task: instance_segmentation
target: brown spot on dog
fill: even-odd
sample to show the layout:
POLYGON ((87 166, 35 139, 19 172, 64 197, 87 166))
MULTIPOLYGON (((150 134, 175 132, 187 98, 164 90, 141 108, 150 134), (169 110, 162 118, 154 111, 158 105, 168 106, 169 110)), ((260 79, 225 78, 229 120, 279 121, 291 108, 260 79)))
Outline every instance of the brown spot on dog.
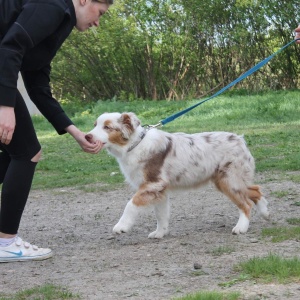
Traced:
POLYGON ((194 145, 194 139, 190 137, 188 138, 189 140, 189 145, 192 146, 194 145))
POLYGON ((222 166, 218 166, 215 172, 215 178, 223 178, 227 176, 227 172, 229 167, 232 163, 233 162, 227 162, 224 166, 220 167, 222 166))
MULTIPOLYGON (((186 173, 188 173, 188 170, 187 169, 183 169, 175 178, 175 179, 178 184, 181 180, 181 179, 186 177, 186 173)), ((168 175, 171 177, 172 175, 173 174, 168 175)))
POLYGON ((112 143, 117 144, 123 146, 127 144, 128 140, 124 138, 124 137, 121 132, 122 131, 115 130, 113 131, 109 134, 109 141, 112 143))
POLYGON ((159 181, 159 179, 161 171, 164 161, 166 157, 170 152, 172 148, 172 140, 168 137, 169 141, 165 150, 154 154, 153 153, 152 157, 147 160, 144 170, 144 174, 145 178, 146 181, 155 182, 159 181))
POLYGON ((112 129, 112 122, 110 120, 106 120, 105 122, 104 120, 103 128, 104 128, 108 127, 106 128, 110 130, 112 129))
POLYGON ((138 191, 134 196, 133 199, 133 203, 137 206, 145 206, 162 200, 166 197, 165 193, 166 187, 166 185, 161 182, 161 185, 159 182, 157 186, 156 183, 154 186, 149 183, 145 183, 141 185, 138 191))
POLYGON ((228 141, 234 141, 238 140, 237 136, 232 134, 229 136, 228 137, 228 141))
POLYGON ((233 162, 227 162, 224 166, 223 168, 227 170, 232 163, 233 162))
POLYGON ((122 146, 127 144, 127 139, 125 138, 124 137, 119 128, 114 128, 112 122, 108 120, 106 120, 103 125, 104 129, 108 132, 109 136, 109 141, 112 143, 117 144, 122 146))
POLYGON ((211 143, 211 134, 207 134, 209 135, 205 135, 204 138, 207 143, 211 143))
POLYGON ((125 113, 124 112, 121 116, 121 121, 124 126, 125 124, 126 129, 132 133, 134 129, 132 124, 131 119, 129 115, 125 113))

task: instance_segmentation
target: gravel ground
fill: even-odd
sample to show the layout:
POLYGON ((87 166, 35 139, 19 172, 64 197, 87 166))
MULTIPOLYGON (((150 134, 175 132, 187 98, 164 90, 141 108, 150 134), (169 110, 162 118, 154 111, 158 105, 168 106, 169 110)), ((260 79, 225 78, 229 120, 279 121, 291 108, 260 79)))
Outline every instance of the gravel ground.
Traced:
POLYGON ((239 282, 231 286, 221 287, 220 283, 230 282, 239 276, 234 270, 235 264, 255 256, 266 256, 271 252, 287 257, 299 256, 300 240, 291 240, 279 243, 274 243, 260 237, 261 229, 274 226, 289 226, 286 218, 299 218, 300 207, 293 204, 300 201, 300 188, 299 184, 277 178, 272 174, 258 174, 256 180, 260 184, 269 204, 272 220, 268 222, 256 215, 254 210, 248 233, 240 236, 232 235, 231 231, 238 219, 238 212, 235 206, 210 185, 199 190, 176 193, 171 196, 171 210, 170 235, 161 240, 152 240, 147 238, 148 234, 154 230, 156 225, 155 217, 152 211, 143 215, 130 233, 116 236, 112 234, 112 230, 122 213, 127 201, 131 198, 132 190, 126 186, 115 190, 105 191, 101 185, 94 186, 83 189, 71 188, 41 191, 37 190, 31 192, 29 201, 25 211, 20 230, 20 236, 29 241, 40 246, 52 248, 56 254, 53 258, 40 262, 9 263, 0 265, 0 290, 2 294, 50 283, 64 287, 85 299, 130 299, 165 300, 202 290, 240 291, 245 299, 251 300, 264 299, 280 300, 285 299, 300 300, 300 282, 283 285, 274 283, 266 284, 249 281, 239 282), (232 250, 227 253, 216 255, 220 247, 232 250), (289 194, 283 198, 277 198, 275 194, 283 191, 289 194))

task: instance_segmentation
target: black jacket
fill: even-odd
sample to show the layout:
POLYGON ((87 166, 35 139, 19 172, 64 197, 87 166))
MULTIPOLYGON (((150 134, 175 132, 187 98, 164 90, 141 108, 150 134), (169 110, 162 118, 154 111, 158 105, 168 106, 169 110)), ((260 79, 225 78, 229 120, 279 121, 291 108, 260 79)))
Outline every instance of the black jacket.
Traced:
POLYGON ((0 105, 14 107, 16 99, 18 73, 21 71, 25 86, 30 97, 40 111, 49 121, 52 124, 59 134, 65 133, 64 129, 73 123, 64 112, 59 104, 52 96, 50 88, 50 73, 51 69, 50 64, 57 51, 65 40, 69 35, 76 24, 76 18, 75 11, 72 0, 0 0, 0 105))

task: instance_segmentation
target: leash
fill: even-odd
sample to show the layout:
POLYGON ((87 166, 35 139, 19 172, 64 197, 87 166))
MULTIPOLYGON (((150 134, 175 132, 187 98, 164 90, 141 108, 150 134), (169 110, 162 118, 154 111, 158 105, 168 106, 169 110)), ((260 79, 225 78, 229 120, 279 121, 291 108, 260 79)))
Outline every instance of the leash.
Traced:
POLYGON ((211 96, 192 106, 179 112, 172 115, 160 121, 158 124, 154 125, 145 125, 149 128, 154 128, 165 125, 166 124, 172 121, 200 105, 216 97, 237 83, 249 76, 269 62, 272 58, 297 41, 300 40, 300 38, 292 41, 285 45, 277 51, 268 57, 263 60, 259 63, 247 71, 235 80, 217 92, 211 96))

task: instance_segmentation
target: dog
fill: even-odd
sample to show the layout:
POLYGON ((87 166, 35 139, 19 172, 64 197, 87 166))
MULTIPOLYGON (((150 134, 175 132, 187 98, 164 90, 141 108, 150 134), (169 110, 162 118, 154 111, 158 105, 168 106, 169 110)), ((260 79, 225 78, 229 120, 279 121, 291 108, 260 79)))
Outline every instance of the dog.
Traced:
POLYGON ((104 113, 97 118, 94 128, 86 135, 86 139, 91 142, 99 140, 102 144, 102 148, 107 150, 118 161, 120 168, 126 179, 136 191, 134 195, 127 204, 119 221, 113 228, 114 233, 125 233, 129 231, 144 208, 153 205, 157 221, 157 229, 147 237, 159 239, 168 234, 170 213, 168 196, 168 192, 176 189, 197 188, 209 182, 213 182, 217 189, 227 196, 239 209, 239 218, 237 224, 232 230, 233 234, 247 233, 252 208, 255 203, 258 213, 265 219, 269 219, 269 212, 267 206, 268 202, 263 196, 258 185, 253 184, 255 165, 254 159, 246 145, 243 137, 229 132, 208 132, 192 134, 180 133, 170 133, 154 128, 148 129, 141 126, 141 122, 133 112, 127 113, 104 113))

